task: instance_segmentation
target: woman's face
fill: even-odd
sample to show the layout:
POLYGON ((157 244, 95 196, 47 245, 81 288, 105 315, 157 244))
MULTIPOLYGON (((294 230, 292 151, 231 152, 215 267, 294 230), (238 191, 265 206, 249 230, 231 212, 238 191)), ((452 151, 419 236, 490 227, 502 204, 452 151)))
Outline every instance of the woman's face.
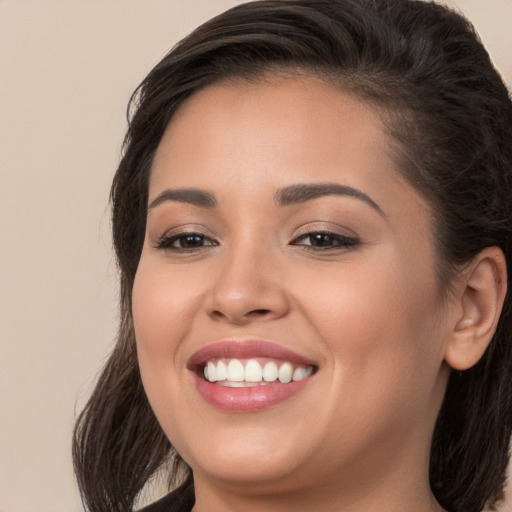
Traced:
POLYGON ((428 206, 397 172, 390 154, 391 143, 375 110, 314 79, 280 79, 251 84, 220 83, 198 92, 182 106, 170 124, 158 148, 151 173, 146 237, 133 289, 133 311, 139 361, 145 389, 160 424, 174 446, 194 471, 195 481, 223 482, 241 486, 259 481, 262 489, 289 489, 330 482, 364 485, 383 475, 426 479, 430 438, 445 386, 444 348, 448 332, 435 276, 431 218, 428 206))

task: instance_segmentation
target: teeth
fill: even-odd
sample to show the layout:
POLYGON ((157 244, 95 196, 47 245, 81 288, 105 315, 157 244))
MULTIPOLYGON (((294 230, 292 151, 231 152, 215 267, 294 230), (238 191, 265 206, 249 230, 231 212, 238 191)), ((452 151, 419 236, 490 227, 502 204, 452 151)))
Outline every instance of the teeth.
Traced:
POLYGON ((210 361, 207 366, 206 368, 207 370, 207 377, 210 382, 214 382, 217 380, 216 371, 216 367, 214 363, 210 361))
POLYGON ((253 360, 249 360, 245 367, 244 377, 246 382, 260 382, 262 379, 262 375, 263 371, 261 365, 257 361, 253 360))
POLYGON ((300 366, 296 368, 295 368, 293 372, 293 375, 292 380, 295 381, 299 381, 310 376, 312 373, 313 368, 311 367, 304 367, 300 366))
POLYGON ((228 362, 227 368, 227 380, 231 382, 240 382, 244 381, 244 366, 238 359, 233 359, 228 362))
POLYGON ((216 371, 216 377, 218 381, 222 381, 227 380, 227 368, 226 364, 222 361, 218 361, 216 371))
POLYGON ((258 361, 254 359, 246 360, 230 359, 227 363, 221 359, 216 362, 208 361, 204 368, 204 375, 206 380, 212 383, 217 381, 221 386, 236 387, 247 387, 279 381, 284 384, 294 381, 300 381, 310 376, 313 372, 313 366, 295 365, 289 362, 284 362, 279 366, 273 361, 269 361, 262 366, 258 361))
POLYGON ((283 383, 287 383, 291 382, 293 375, 293 367, 290 363, 286 362, 287 363, 283 363, 279 369, 278 376, 279 380, 283 383))
POLYGON ((278 370, 277 365, 273 362, 270 362, 266 363, 263 369, 263 379, 268 382, 274 382, 278 377, 278 370))
POLYGON ((266 385, 269 383, 263 382, 256 383, 252 382, 231 382, 226 380, 218 383, 221 386, 234 388, 235 387, 254 387, 262 385, 266 385))

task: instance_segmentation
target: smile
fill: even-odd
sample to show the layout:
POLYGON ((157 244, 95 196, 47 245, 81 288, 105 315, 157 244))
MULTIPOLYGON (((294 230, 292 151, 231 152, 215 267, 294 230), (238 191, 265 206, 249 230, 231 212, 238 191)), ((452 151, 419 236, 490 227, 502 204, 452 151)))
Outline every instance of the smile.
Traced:
POLYGON ((252 412, 276 405, 292 397, 309 385, 318 371, 318 366, 315 362, 279 345, 263 341, 225 341, 206 346, 191 357, 188 366, 194 378, 196 388, 201 398, 214 408, 229 412, 252 412))
POLYGON ((288 361, 282 361, 250 359, 233 359, 222 359, 215 361, 210 360, 204 367, 203 373, 205 378, 208 382, 227 387, 248 387, 261 385, 265 385, 278 381, 283 384, 300 381, 312 375, 314 369, 313 366, 295 365, 288 361))

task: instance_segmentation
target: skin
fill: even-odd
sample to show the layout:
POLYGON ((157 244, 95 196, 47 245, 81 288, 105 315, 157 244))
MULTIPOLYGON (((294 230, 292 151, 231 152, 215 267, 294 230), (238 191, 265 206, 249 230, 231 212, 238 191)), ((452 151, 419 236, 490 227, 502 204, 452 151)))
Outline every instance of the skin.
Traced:
POLYGON ((197 512, 313 510, 358 512, 412 510, 419 512, 443 510, 429 491, 428 462, 432 431, 450 372, 444 358, 453 333, 453 318, 460 314, 460 303, 443 301, 434 269, 433 226, 429 207, 400 175, 389 153, 390 142, 377 112, 345 94, 312 78, 280 78, 253 83, 221 83, 201 90, 183 104, 171 122, 157 150, 150 179, 149 204, 166 189, 199 188, 213 193, 218 206, 208 208, 168 199, 149 209, 145 242, 133 289, 133 313, 141 375, 149 399, 163 430, 194 473, 197 512), (209 406, 199 394, 186 362, 198 349, 225 338, 264 338, 317 362, 318 371, 300 394, 271 407, 250 413, 231 413, 209 406), (288 206, 275 205, 275 192, 289 185, 333 182, 365 193, 379 208, 362 199, 343 195, 328 195, 288 206), (179 250, 180 238, 173 247, 159 248, 163 237, 186 230, 204 235, 205 243, 185 252, 179 250), (308 233, 320 231, 351 238, 352 243, 326 248, 314 247, 308 233))

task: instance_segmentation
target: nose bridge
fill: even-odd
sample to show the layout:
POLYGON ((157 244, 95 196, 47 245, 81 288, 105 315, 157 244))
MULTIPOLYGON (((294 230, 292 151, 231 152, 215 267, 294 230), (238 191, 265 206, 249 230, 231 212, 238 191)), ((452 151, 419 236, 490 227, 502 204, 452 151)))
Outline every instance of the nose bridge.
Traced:
POLYGON ((288 306, 286 294, 279 277, 279 257, 269 243, 259 242, 249 236, 243 236, 241 239, 223 248, 217 271, 207 303, 208 314, 218 319, 222 318, 230 322, 240 324, 255 320, 278 318, 286 313, 288 306))

